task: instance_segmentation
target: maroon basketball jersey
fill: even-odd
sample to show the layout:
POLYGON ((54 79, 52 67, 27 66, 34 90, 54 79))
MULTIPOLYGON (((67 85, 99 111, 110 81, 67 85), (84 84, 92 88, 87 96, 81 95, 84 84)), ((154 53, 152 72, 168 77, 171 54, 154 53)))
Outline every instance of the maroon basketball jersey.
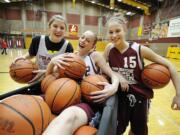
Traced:
POLYGON ((109 58, 108 56, 109 62, 109 64, 113 71, 120 73, 129 83, 130 89, 138 93, 147 98, 151 98, 153 97, 153 93, 152 89, 146 87, 143 83, 141 79, 141 73, 143 69, 143 62, 140 53, 140 45, 136 43, 130 43, 129 46, 129 48, 122 53, 118 51, 113 45, 109 52, 109 58))

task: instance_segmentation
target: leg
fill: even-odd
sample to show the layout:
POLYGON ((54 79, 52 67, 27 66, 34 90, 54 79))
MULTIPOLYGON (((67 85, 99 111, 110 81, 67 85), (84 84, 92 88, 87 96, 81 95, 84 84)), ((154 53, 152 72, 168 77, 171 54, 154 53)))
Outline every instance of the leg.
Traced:
POLYGON ((83 125, 87 124, 88 120, 88 118, 86 112, 82 109, 76 106, 71 106, 73 107, 70 107, 66 109, 57 117, 51 122, 43 134, 44 135, 60 135, 58 134, 65 135, 73 135, 73 132, 78 128, 83 125))
POLYGON ((147 122, 148 112, 147 114, 148 110, 148 100, 144 99, 146 100, 138 100, 138 102, 137 102, 135 107, 134 110, 131 123, 131 131, 136 135, 148 135, 148 129, 147 122))
POLYGON ((1 54, 4 54, 4 47, 3 50, 1 54))
POLYGON ((7 56, 7 51, 5 47, 5 53, 7 56))
POLYGON ((132 107, 129 107, 129 100, 127 98, 126 93, 124 96, 123 94, 119 97, 118 108, 118 119, 117 134, 119 135, 123 135, 125 132, 130 120, 130 111, 131 113, 130 108, 132 107))

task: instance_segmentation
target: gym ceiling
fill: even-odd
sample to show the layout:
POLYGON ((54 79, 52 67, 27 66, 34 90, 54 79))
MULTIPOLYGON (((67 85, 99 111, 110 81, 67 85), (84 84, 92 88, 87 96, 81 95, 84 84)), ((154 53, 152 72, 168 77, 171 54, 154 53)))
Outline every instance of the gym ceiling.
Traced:
MULTIPOLYGON (((166 4, 171 5, 169 4, 176 2, 174 1, 179 2, 180 0, 81 0, 82 1, 90 3, 88 4, 93 4, 107 8, 113 11, 121 12, 125 14, 126 15, 132 16, 137 14, 141 15, 146 14, 144 15, 149 15, 161 8, 162 6, 166 4)), ((32 2, 43 1, 41 0, 0 0, 0 3, 8 3, 8 1, 11 2, 32 2)), ((72 2, 73 2, 80 1, 80 0, 72 0, 72 2)))

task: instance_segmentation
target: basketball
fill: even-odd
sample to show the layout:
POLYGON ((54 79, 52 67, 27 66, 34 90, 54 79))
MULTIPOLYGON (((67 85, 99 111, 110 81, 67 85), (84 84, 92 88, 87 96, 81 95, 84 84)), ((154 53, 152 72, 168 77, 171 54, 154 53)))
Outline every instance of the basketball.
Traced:
POLYGON ((62 110, 71 105, 79 103, 81 98, 80 88, 76 81, 73 80, 69 78, 61 78, 56 80, 49 85, 45 94, 45 100, 49 106, 52 112, 56 114, 59 114, 62 110))
POLYGON ((37 65, 30 61, 31 60, 25 59, 20 59, 18 60, 14 63, 11 64, 10 67, 9 73, 12 79, 17 82, 20 83, 26 83, 33 79, 34 78, 36 74, 31 71, 33 71, 38 69, 37 65))
POLYGON ((73 60, 72 61, 68 61, 68 64, 69 62, 70 66, 64 66, 65 68, 65 70, 60 69, 59 71, 60 75, 60 77, 66 77, 74 79, 81 79, 85 73, 86 69, 86 65, 84 61, 81 57, 76 54, 72 53, 70 53, 69 56, 71 56, 73 60))
POLYGON ((42 81, 41 84, 41 89, 42 93, 45 93, 47 89, 47 88, 52 82, 56 80, 56 77, 52 74, 47 75, 42 81))
POLYGON ((162 88, 168 84, 170 80, 171 76, 170 77, 170 73, 168 69, 168 68, 162 65, 154 63, 150 64, 146 66, 145 67, 141 74, 141 78, 144 83, 144 84, 153 89, 157 89, 162 88))
POLYGON ((89 126, 82 126, 76 130, 74 134, 75 135, 94 135, 97 131, 97 129, 93 127, 89 126))
POLYGON ((1 117, 0 120, 0 135, 38 135, 42 134, 45 129, 49 123, 51 119, 51 114, 50 110, 48 106, 42 99, 29 95, 15 95, 2 100, 1 99, 0 106, 1 117))
POLYGON ((88 101, 91 101, 89 94, 92 92, 97 91, 103 90, 104 88, 104 86, 96 84, 99 82, 108 82, 103 75, 90 75, 86 77, 82 80, 80 87, 81 87, 82 96, 88 101))

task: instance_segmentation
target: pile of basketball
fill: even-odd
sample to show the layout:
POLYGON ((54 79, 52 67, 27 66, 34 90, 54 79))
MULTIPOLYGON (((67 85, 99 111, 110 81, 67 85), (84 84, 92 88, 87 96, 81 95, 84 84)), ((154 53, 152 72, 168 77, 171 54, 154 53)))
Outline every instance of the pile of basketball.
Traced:
MULTIPOLYGON (((35 97, 31 96, 23 95, 13 96, 3 100, 2 104, 3 110, 7 110, 2 112, 2 106, 0 109, 2 115, 2 121, 10 123, 8 125, 4 125, 3 130, 0 130, 0 134, 9 135, 10 132, 16 132, 12 135, 26 134, 28 135, 37 134, 41 134, 53 118, 63 110, 68 107, 75 104, 80 103, 81 95, 89 102, 92 102, 92 99, 90 97, 90 93, 94 91, 98 91, 103 89, 103 86, 98 85, 98 82, 108 82, 103 76, 99 75, 91 75, 84 78, 83 77, 86 71, 86 65, 83 59, 79 56, 75 54, 68 54, 72 56, 72 61, 68 63, 71 66, 64 66, 65 69, 59 69, 59 74, 58 78, 54 73, 48 75, 42 80, 41 85, 41 90, 45 95, 45 99, 44 101, 35 97), (40 119, 36 119, 37 116, 40 119)), ((13 79, 18 82, 22 83, 26 83, 31 80, 35 76, 31 71, 37 70, 37 66, 28 60, 23 59, 18 61, 10 66, 10 74, 13 79)), ((94 128, 88 126, 78 129, 74 135, 81 135, 82 131, 84 134, 84 130, 91 130, 94 132, 96 132, 94 128)))
POLYGON ((60 73, 58 77, 53 74, 50 74, 48 75, 42 80, 41 85, 41 89, 44 94, 45 92, 45 100, 48 105, 53 113, 56 114, 58 114, 63 110, 69 106, 73 105, 74 104, 80 103, 81 95, 80 87, 77 80, 82 79, 83 76, 86 70, 86 66, 84 60, 76 54, 71 53, 68 55, 71 55, 72 61, 68 61, 68 62, 70 66, 64 66, 65 69, 59 69, 59 73, 60 73))

